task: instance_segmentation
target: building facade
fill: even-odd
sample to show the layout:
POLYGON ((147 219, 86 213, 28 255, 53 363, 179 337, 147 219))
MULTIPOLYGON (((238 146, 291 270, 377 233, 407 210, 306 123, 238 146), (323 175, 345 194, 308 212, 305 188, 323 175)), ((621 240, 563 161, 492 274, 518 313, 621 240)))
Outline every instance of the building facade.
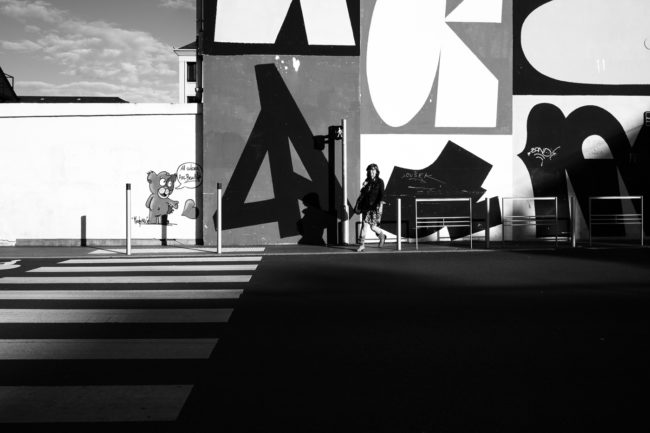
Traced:
POLYGON ((178 77, 179 81, 178 85, 179 91, 179 98, 178 103, 182 104, 189 103, 196 103, 197 71, 197 61, 196 50, 197 44, 194 42, 174 50, 174 52, 178 57, 178 68, 179 72, 178 77))
MULTIPOLYGON (((489 204, 491 235, 500 238, 503 214, 551 215, 555 212, 552 203, 502 202, 502 198, 557 196, 561 235, 568 235, 571 198, 577 201, 576 215, 579 233, 586 237, 585 217, 590 196, 649 195, 650 136, 642 118, 650 108, 650 57, 643 29, 650 15, 650 3, 633 1, 581 0, 567 2, 560 0, 275 0, 205 0, 204 77, 204 240, 215 243, 216 184, 223 184, 224 243, 241 244, 302 242, 305 225, 332 241, 346 216, 340 204, 341 186, 340 148, 318 150, 313 143, 342 119, 347 119, 349 197, 356 198, 367 165, 376 162, 387 185, 386 230, 396 232, 396 198, 402 198, 407 233, 414 237, 413 197, 469 197, 473 203, 475 236, 485 235, 489 204)), ((526 235, 539 238, 556 234, 551 227, 529 228, 526 235)), ((445 234, 453 239, 465 237, 470 231, 462 228, 445 234)), ((346 222, 354 234, 357 220, 346 222)), ((609 234, 626 233, 619 227, 609 234)))

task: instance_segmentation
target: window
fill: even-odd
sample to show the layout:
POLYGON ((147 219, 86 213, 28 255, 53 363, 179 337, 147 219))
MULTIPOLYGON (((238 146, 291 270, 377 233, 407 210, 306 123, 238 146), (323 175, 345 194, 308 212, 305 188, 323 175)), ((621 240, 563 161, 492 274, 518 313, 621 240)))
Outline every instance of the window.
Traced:
POLYGON ((187 65, 187 82, 196 82, 197 80, 197 66, 196 62, 188 62, 187 65))

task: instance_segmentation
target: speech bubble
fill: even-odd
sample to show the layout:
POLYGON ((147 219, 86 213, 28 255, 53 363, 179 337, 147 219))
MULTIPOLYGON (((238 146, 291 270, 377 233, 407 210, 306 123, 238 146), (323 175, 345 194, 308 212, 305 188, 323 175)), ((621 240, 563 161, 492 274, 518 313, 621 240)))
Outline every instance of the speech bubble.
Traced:
POLYGON ((179 166, 176 173, 177 175, 177 182, 175 186, 176 189, 180 189, 187 188, 192 189, 196 188, 202 184, 203 175, 201 166, 195 163, 191 162, 187 162, 180 165, 179 166))

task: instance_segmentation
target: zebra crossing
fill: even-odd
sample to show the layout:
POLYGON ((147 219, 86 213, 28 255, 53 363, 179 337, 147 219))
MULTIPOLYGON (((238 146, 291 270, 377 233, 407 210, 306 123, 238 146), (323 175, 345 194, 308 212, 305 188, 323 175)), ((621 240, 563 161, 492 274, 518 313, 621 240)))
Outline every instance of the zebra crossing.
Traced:
POLYGON ((209 365, 209 360, 237 302, 262 260, 262 256, 222 257, 207 256, 177 257, 95 257, 65 260, 31 269, 25 265, 22 272, 0 277, 0 423, 45 423, 174 421, 178 417, 196 381, 209 365))

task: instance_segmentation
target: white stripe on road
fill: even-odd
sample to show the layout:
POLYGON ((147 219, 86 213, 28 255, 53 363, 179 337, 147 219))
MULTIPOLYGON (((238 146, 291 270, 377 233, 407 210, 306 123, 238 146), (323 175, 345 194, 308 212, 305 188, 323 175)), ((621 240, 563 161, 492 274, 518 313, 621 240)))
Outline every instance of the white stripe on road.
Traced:
POLYGON ((0 386, 0 423, 103 422, 176 421, 192 389, 192 385, 119 385, 117 386, 0 386))
MULTIPOLYGON (((168 247, 166 248, 135 248, 131 250, 132 254, 182 254, 205 253, 216 253, 218 248, 205 248, 201 247, 193 248, 180 248, 168 247)), ((221 252, 226 253, 261 252, 265 251, 265 247, 224 247, 221 252)), ((90 254, 96 254, 100 255, 109 254, 126 254, 126 249, 122 248, 118 248, 114 249, 103 249, 90 252, 90 254)))
POLYGON ((231 289, 229 290, 0 290, 0 300, 207 300, 238 299, 243 292, 241 289, 231 289))
POLYGON ((178 339, 0 339, 0 360, 94 360, 159 359, 208 359, 219 339, 214 338, 208 339, 204 338, 188 339, 176 338, 178 339))
POLYGON ((59 262, 59 264, 115 264, 138 263, 163 263, 176 262, 180 263, 191 262, 261 262, 262 256, 238 257, 227 256, 229 257, 182 257, 138 258, 109 258, 105 259, 101 258, 83 259, 72 259, 59 262))
POLYGON ((232 313, 233 309, 10 309, 0 309, 0 323, 4 324, 49 323, 227 323, 232 313))
POLYGON ((105 276, 51 277, 6 277, 0 278, 0 285, 3 284, 126 284, 128 283, 141 284, 153 283, 158 284, 181 283, 246 283, 250 281, 251 275, 220 275, 176 276, 157 276, 105 276))
POLYGON ((32 273, 91 273, 132 272, 201 272, 205 271, 216 272, 225 272, 252 271, 256 270, 257 265, 235 265, 184 265, 138 266, 70 266, 48 267, 42 267, 26 271, 32 273))

